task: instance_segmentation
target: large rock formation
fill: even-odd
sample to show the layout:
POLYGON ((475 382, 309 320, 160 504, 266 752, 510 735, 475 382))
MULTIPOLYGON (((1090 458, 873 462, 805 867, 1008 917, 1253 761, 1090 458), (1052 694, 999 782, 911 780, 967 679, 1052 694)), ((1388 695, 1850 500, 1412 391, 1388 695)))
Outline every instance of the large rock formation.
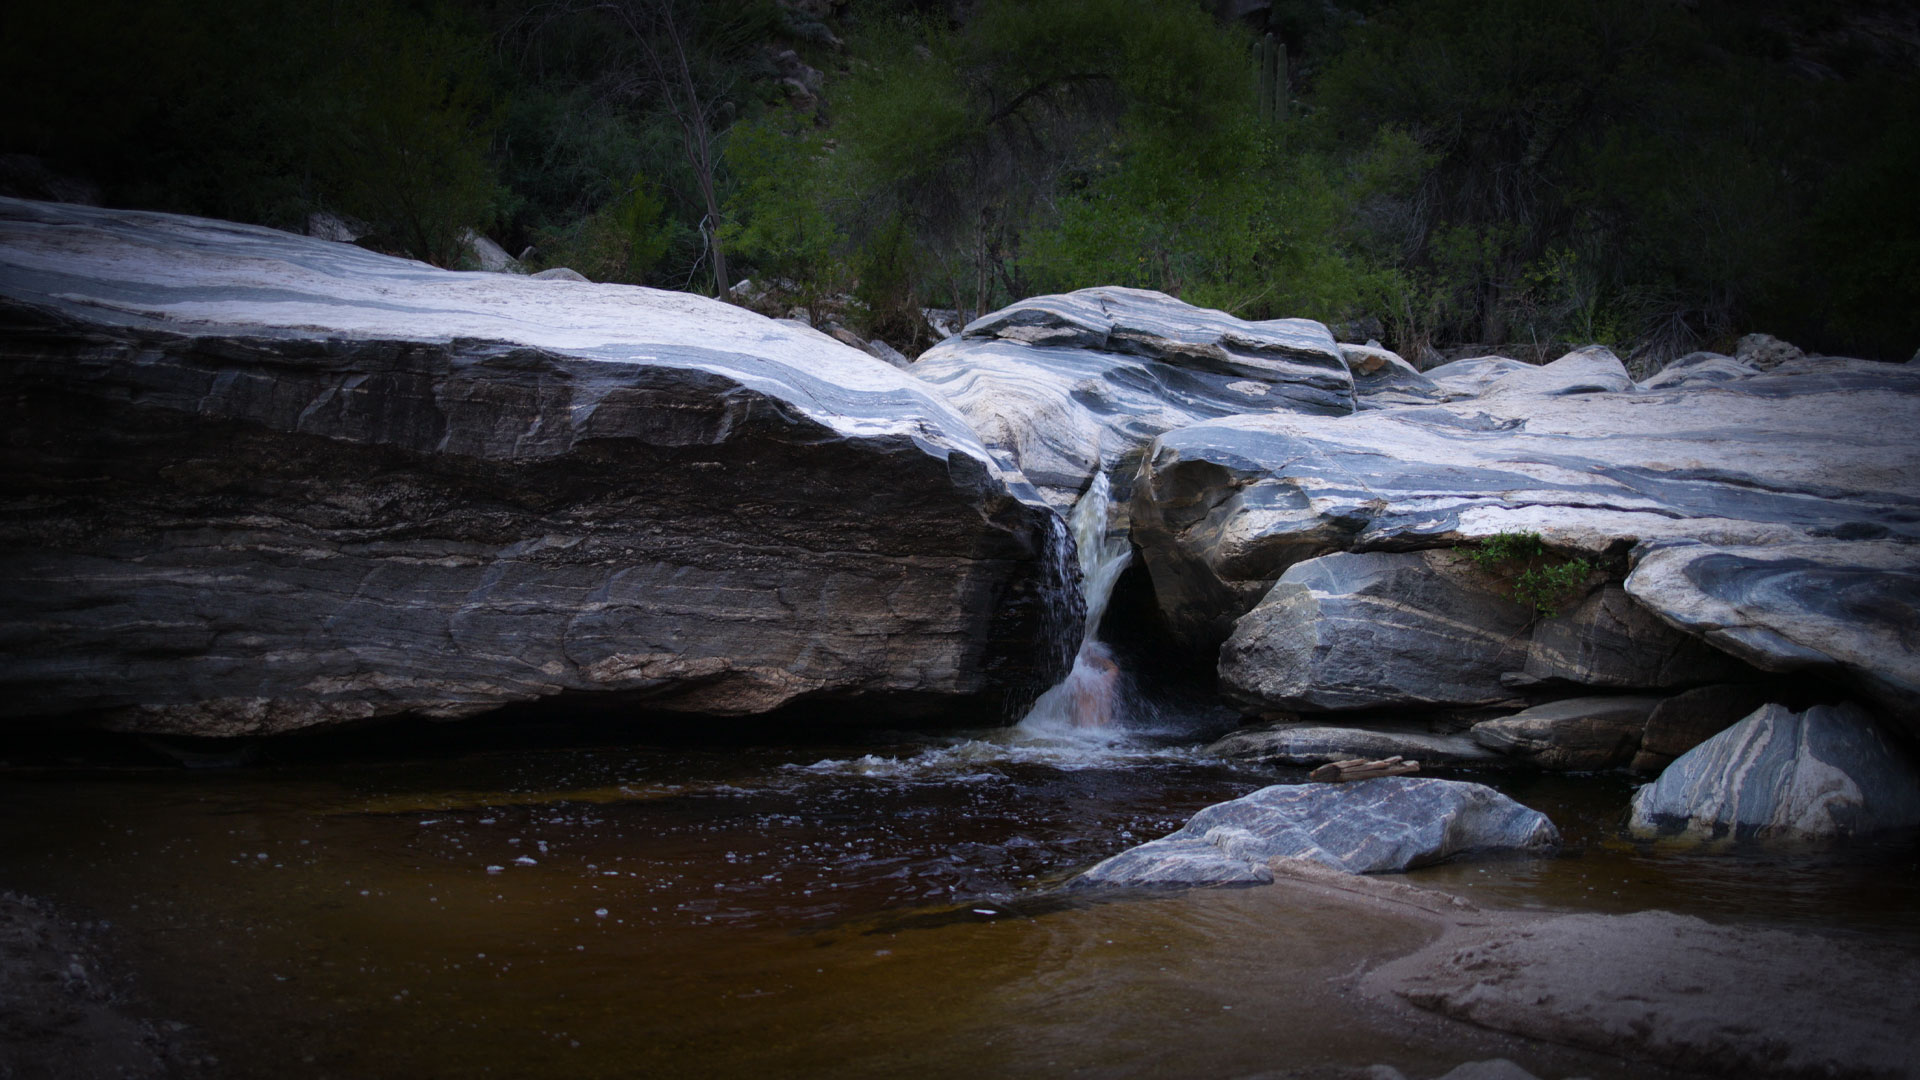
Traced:
MULTIPOLYGON (((1557 553, 1608 566, 1639 544, 1647 554, 1633 584, 1596 586, 1558 628, 1538 623, 1525 662, 1503 667, 1505 686, 1643 688, 1729 678, 1736 669, 1660 627, 1664 621, 1756 666, 1775 671, 1812 667, 1846 674, 1885 707, 1912 709, 1915 650, 1898 635, 1915 622, 1908 583, 1920 558, 1920 423, 1920 378, 1910 367, 1813 358, 1736 380, 1652 391, 1622 388, 1617 360, 1589 350, 1529 373, 1495 361, 1464 362, 1494 368, 1480 397, 1443 404, 1370 411, 1339 419, 1284 412, 1219 418, 1161 434, 1143 458, 1132 499, 1134 535, 1170 626, 1198 648, 1225 641, 1239 620, 1244 633, 1304 634, 1249 613, 1291 569, 1317 557, 1390 559, 1503 533, 1540 533, 1557 553), (1855 583, 1842 600, 1788 583, 1782 565, 1733 573, 1730 560, 1760 560, 1762 550, 1803 560, 1799 572, 1838 574, 1855 583), (1722 553, 1711 585, 1683 582, 1677 561, 1714 550, 1722 553), (1738 613, 1705 595, 1742 596, 1738 613)), ((1338 704, 1318 690, 1269 694, 1262 685, 1299 682, 1287 673, 1243 677, 1232 646, 1223 667, 1229 683, 1266 708, 1359 708, 1365 703, 1340 688, 1338 704)), ((1427 610, 1394 587, 1372 602, 1392 625, 1370 633, 1435 639, 1451 613, 1427 610)), ((1316 607, 1356 605, 1367 589, 1318 588, 1316 607)), ((1394 574, 1437 594, 1457 591, 1408 566, 1394 574)), ((1313 632, 1343 634, 1361 619, 1357 613, 1313 632)), ((1463 637, 1499 635, 1504 623, 1462 629, 1463 637)), ((1297 587, 1270 602, 1295 607, 1306 601, 1297 587)), ((1315 579, 1354 578, 1329 567, 1315 579)), ((1274 656, 1306 655, 1306 649, 1274 649, 1274 656)), ((1417 687, 1404 700, 1433 700, 1417 687)))
POLYGON ((20 720, 83 713, 127 729, 202 734, 282 731, 409 712, 448 717, 560 694, 618 694, 650 706, 723 714, 759 712, 799 699, 857 697, 1002 709, 1026 687, 1045 684, 1059 660, 1042 642, 1076 637, 1078 611, 1060 607, 1063 531, 1029 488, 999 467, 962 418, 920 382, 854 350, 711 300, 644 289, 444 271, 323 241, 208 220, 0 200, 0 345, 9 434, 0 484, 0 715, 20 720))
POLYGON ((1613 689, 1661 689, 1735 677, 1744 666, 1646 613, 1616 585, 1592 586, 1593 592, 1550 618, 1514 599, 1511 575, 1447 548, 1403 553, 1374 552, 1327 555, 1292 565, 1251 611, 1239 619, 1219 653, 1221 687, 1231 697, 1257 709, 1326 711, 1483 705, 1513 700, 1519 690, 1562 686, 1613 689))
POLYGON ((1146 290, 1110 287, 1028 299, 980 318, 920 357, 909 370, 938 388, 970 420, 989 446, 1004 454, 1056 507, 1070 506, 1102 466, 1114 474, 1123 498, 1139 452, 1160 432, 1218 416, 1279 411, 1345 416, 1355 409, 1355 381, 1330 333, 1319 323, 1300 319, 1248 322, 1146 290))
POLYGON ((1628 828, 1643 838, 1678 832, 1697 839, 1753 839, 1767 841, 1821 841, 1868 835, 1882 830, 1920 827, 1920 776, 1909 757, 1889 743, 1872 716, 1856 706, 1815 706, 1800 714, 1778 704, 1768 705, 1676 759, 1655 782, 1636 791, 1628 828))
POLYGON ((1388 777, 1343 784, 1272 785, 1238 799, 1204 808, 1173 834, 1112 856, 1073 880, 1072 887, 1255 884, 1273 881, 1268 861, 1279 858, 1306 859, 1349 873, 1400 871, 1467 855, 1552 853, 1560 842, 1559 832, 1546 817, 1481 784, 1419 777, 1388 777))

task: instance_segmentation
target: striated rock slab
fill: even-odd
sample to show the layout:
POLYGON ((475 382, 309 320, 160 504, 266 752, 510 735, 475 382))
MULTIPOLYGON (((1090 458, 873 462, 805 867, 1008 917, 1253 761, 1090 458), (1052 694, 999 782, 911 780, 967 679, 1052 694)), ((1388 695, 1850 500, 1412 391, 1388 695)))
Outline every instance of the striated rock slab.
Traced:
POLYGON ((1251 323, 1144 289, 1103 288, 1032 298, 983 317, 921 356, 909 370, 935 387, 1057 507, 1069 506, 1087 486, 1095 468, 1127 463, 1117 474, 1123 493, 1139 451, 1161 431, 1224 415, 1281 411, 1344 415, 1354 410, 1354 380, 1331 336, 1320 323, 1296 319, 1251 323))
POLYGON ((1079 617, 1062 599, 1059 521, 1016 475, 1005 474, 958 414, 915 378, 831 341, 701 297, 636 288, 452 272, 270 230, 191 218, 0 200, 0 366, 10 390, 0 496, 0 715, 18 720, 84 713, 131 730, 206 735, 271 732, 413 712, 446 718, 563 694, 616 695, 654 707, 719 714, 754 713, 807 697, 1004 708, 1008 696, 1049 680, 1059 659, 1034 645, 1079 617))
POLYGON ((1747 839, 1789 841, 1821 841, 1868 835, 1876 831, 1920 827, 1920 773, 1910 759, 1888 742, 1872 715, 1855 705, 1816 706, 1800 714, 1778 704, 1768 705, 1675 760, 1654 783, 1642 787, 1633 797, 1629 829, 1644 838, 1676 832, 1698 839, 1747 839))
POLYGON ((1481 722, 1471 729, 1471 738, 1486 749, 1546 769, 1565 771, 1593 771, 1623 767, 1632 762, 1646 724, 1661 699, 1643 696, 1575 697, 1536 706, 1507 717, 1481 722))
MULTIPOLYGON (((1654 545, 1640 554, 1625 584, 1629 593, 1663 618, 1762 670, 1822 674, 1848 681, 1890 715, 1920 725, 1920 543, 1856 540, 1851 542, 1801 543, 1766 546, 1706 544, 1678 541, 1654 545)), ((1827 530, 1839 539, 1884 533, 1882 525, 1852 521, 1827 530)))
POLYGON ((1738 679, 1752 674, 1747 666, 1688 634, 1677 631, 1631 597, 1621 585, 1607 583, 1555 618, 1538 620, 1531 630, 1526 660, 1520 671, 1502 676, 1503 682, 1516 688, 1553 684, 1612 689, 1654 689, 1690 685, 1718 679, 1738 679))
POLYGON ((1561 615, 1548 619, 1512 598, 1512 581, 1451 549, 1400 553, 1372 552, 1324 556, 1292 565, 1261 601, 1235 624, 1219 654, 1220 682, 1227 696, 1258 709, 1304 711, 1486 705, 1515 699, 1515 689, 1544 686, 1621 689, 1659 689, 1739 676, 1750 669, 1646 613, 1616 585, 1600 586, 1561 615))
POLYGON ((1240 619, 1219 653, 1220 686, 1227 697, 1259 708, 1328 711, 1403 706, 1480 705, 1512 698, 1500 676, 1525 664, 1532 610, 1511 600, 1465 556, 1445 549, 1403 554, 1371 553, 1326 556, 1292 566, 1253 611, 1240 619))
POLYGON ((1243 730, 1228 734, 1207 747, 1204 753, 1225 758, 1300 766, 1313 766, 1357 758, 1378 760, 1397 755, 1425 766, 1498 763, 1501 756, 1476 742, 1467 734, 1444 734, 1408 725, 1328 726, 1303 723, 1243 730))
POLYGON ((1269 859, 1306 859, 1349 873, 1400 871, 1461 856, 1495 854, 1546 854, 1558 847, 1559 833, 1546 817, 1481 784, 1419 777, 1388 777, 1343 784, 1273 785, 1232 801, 1206 807, 1175 833, 1108 858, 1069 883, 1072 888, 1259 883, 1271 880, 1269 859))
POLYGON ((1369 411, 1343 419, 1279 413, 1219 418, 1164 433, 1148 448, 1132 493, 1135 538, 1172 627, 1198 642, 1222 640, 1227 627, 1295 563, 1333 552, 1433 547, 1503 532, 1539 532, 1561 550, 1601 554, 1645 540, 1692 539, 1720 545, 1753 545, 1874 536, 1920 540, 1920 446, 1907 433, 1920 429, 1920 371, 1908 365, 1832 366, 1795 375, 1785 369, 1732 382, 1652 392, 1502 393, 1440 405, 1369 411))
POLYGON ((1624 915, 1574 914, 1539 920, 1497 920, 1463 928, 1410 956, 1389 962, 1365 977, 1370 989, 1393 993, 1422 1008, 1488 1028, 1702 1074, 1754 1077, 1911 1077, 1920 1045, 1912 1019, 1920 1005, 1920 971, 1910 950, 1784 930, 1714 925, 1690 916, 1650 911, 1624 915))

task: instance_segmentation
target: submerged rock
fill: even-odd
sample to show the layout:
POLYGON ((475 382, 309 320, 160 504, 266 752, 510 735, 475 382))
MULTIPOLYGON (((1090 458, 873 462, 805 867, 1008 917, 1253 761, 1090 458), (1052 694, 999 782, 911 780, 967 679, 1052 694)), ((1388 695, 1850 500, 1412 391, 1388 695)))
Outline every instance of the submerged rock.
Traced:
POLYGON ((129 730, 204 735, 274 732, 411 712, 450 718, 555 695, 610 695, 650 707, 716 714, 756 713, 807 697, 978 708, 997 716, 1008 698, 1048 684, 1065 659, 1034 643, 1072 634, 1077 616, 1063 587, 1057 519, 926 385, 865 354, 724 304, 680 293, 440 270, 338 244, 205 219, 0 200, 0 368, 10 389, 0 521, 0 715, 19 720, 82 713, 129 730))
POLYGON ((1481 722, 1471 729, 1471 738, 1484 748, 1541 768, 1564 771, 1593 771, 1623 767, 1632 762, 1648 718, 1661 699, 1643 696, 1577 697, 1535 706, 1507 717, 1481 722))
POLYGON ((1226 758, 1301 766, 1313 766, 1357 758, 1377 760, 1397 755, 1425 766, 1496 763, 1501 756, 1476 742, 1467 733, 1446 734, 1406 725, 1330 726, 1302 723, 1236 731, 1207 746, 1206 754, 1226 758))
POLYGON ((1177 832, 1111 857, 1072 880, 1069 887, 1240 884, 1271 882, 1269 859, 1305 858, 1348 873, 1400 871, 1467 855, 1549 853, 1559 845, 1559 833, 1546 817, 1481 784, 1429 778, 1389 777, 1342 784, 1271 785, 1242 798, 1204 808, 1177 832))
POLYGON ((1871 715, 1856 705, 1816 706, 1800 714, 1775 703, 1766 706, 1675 760, 1654 783, 1642 787, 1633 798, 1629 829, 1638 836, 1649 837, 1678 832, 1694 838, 1817 841, 1862 836, 1884 830, 1920 827, 1920 775, 1913 762, 1889 743, 1871 715))
POLYGON ((939 389, 974 425, 988 444, 1008 457, 1056 507, 1067 507, 1086 489, 1094 469, 1124 461, 1130 466, 1116 475, 1123 485, 1131 476, 1131 462, 1156 434, 1207 418, 1287 410, 1339 416, 1354 411, 1354 381, 1333 338, 1321 324, 1301 319, 1248 322, 1144 289, 1100 288, 1025 300, 983 317, 921 356, 909 370, 939 389))

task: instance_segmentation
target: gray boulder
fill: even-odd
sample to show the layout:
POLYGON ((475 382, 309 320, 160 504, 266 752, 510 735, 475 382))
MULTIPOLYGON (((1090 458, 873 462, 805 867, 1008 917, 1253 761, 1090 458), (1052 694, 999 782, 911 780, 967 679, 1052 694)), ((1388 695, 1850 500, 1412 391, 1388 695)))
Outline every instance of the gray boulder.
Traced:
POLYGON ((1649 717, 1661 699, 1642 696, 1612 696, 1565 699, 1529 708, 1511 716, 1477 723, 1471 730, 1472 739, 1487 749, 1541 768, 1562 771, 1595 771, 1623 767, 1631 763, 1649 717))
POLYGON ((1421 706, 1490 704, 1512 698, 1500 676, 1525 664, 1531 610, 1505 596, 1498 583, 1463 555, 1444 549, 1400 554, 1373 553, 1326 556, 1290 567, 1259 605, 1238 621, 1219 653, 1220 686, 1230 699, 1260 708, 1325 711, 1421 706))
POLYGON ((472 265, 480 271, 499 273, 520 273, 521 264, 491 239, 473 230, 464 231, 462 239, 472 265))
POLYGON ((1827 530, 1827 541, 1769 545, 1718 545, 1680 540, 1649 546, 1640 554, 1625 584, 1630 595, 1664 619, 1762 670, 1814 674, 1847 681, 1891 716, 1920 725, 1920 646, 1916 645, 1915 628, 1920 626, 1920 546, 1908 541, 1856 539, 1886 533, 1887 527, 1873 520, 1842 521, 1827 530))
POLYGON ((1409 724, 1372 724, 1365 726, 1332 726, 1298 723, 1236 731, 1207 746, 1205 754, 1230 759, 1310 767, 1355 758, 1378 760, 1397 755, 1425 766, 1498 763, 1500 755, 1476 742, 1467 733, 1446 734, 1409 724))
POLYGON ((1262 883, 1273 879, 1266 863, 1277 858, 1304 858, 1351 874, 1400 871, 1465 856, 1501 854, 1549 855, 1559 844, 1559 833, 1546 817, 1480 784, 1420 777, 1388 777, 1343 784, 1271 785, 1242 798, 1204 808, 1175 833, 1110 857, 1070 882, 1070 888, 1262 883))
POLYGON ((590 282, 588 278, 573 269, 566 267, 555 267, 528 275, 534 280, 551 281, 590 282))
POLYGON ((1822 841, 1867 835, 1884 830, 1920 827, 1920 775, 1910 760, 1888 741, 1869 712, 1850 705, 1813 707, 1800 714, 1780 705, 1768 705, 1683 755, 1633 797, 1629 828, 1636 835, 1649 838, 1676 832, 1698 839, 1751 839, 1767 841, 1822 841))
POLYGON ((1511 579, 1481 567, 1462 552, 1437 548, 1417 552, 1332 554, 1292 565, 1252 610, 1238 620, 1219 652, 1220 685, 1228 697, 1261 710, 1326 711, 1408 707, 1488 705, 1514 699, 1516 688, 1662 689, 1737 676, 1750 669, 1646 613, 1618 585, 1603 585, 1550 619, 1514 599, 1511 579))
POLYGON ((1296 411, 1345 416, 1354 409, 1354 382, 1329 332, 1308 320, 1244 321, 1143 289, 1101 288, 1026 300, 983 317, 921 356, 909 370, 941 391, 995 449, 1027 476, 1053 505, 1065 508, 1085 490, 1095 469, 1126 463, 1116 474, 1122 497, 1138 454, 1157 433, 1201 420, 1234 414, 1296 411))
POLYGON ((613 697, 636 706, 725 715, 761 712, 801 698, 1000 713, 1008 696, 1050 681, 1060 659, 1034 644, 1077 634, 1078 613, 1061 577, 1057 519, 923 383, 829 340, 699 296, 604 284, 559 288, 519 276, 452 272, 273 230, 178 216, 0 200, 0 354, 10 438, 0 500, 0 715, 15 720, 79 716, 137 731, 208 735, 274 732, 409 713, 451 718, 556 695, 613 697))

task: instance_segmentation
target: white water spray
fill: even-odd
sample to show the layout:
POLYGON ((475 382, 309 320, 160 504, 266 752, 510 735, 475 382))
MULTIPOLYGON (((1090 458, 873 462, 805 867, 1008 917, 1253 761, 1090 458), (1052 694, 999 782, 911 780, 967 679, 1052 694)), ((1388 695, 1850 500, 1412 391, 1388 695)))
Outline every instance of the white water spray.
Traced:
POLYGON ((1130 561, 1131 546, 1126 537, 1110 534, 1111 491, 1104 471, 1096 469, 1091 485, 1076 504, 1069 520, 1079 556, 1086 613, 1085 629, 1068 676, 1037 700, 1018 728, 1029 733, 1054 735, 1111 732, 1124 725, 1126 706, 1125 679, 1111 650, 1096 636, 1115 584, 1130 561))

